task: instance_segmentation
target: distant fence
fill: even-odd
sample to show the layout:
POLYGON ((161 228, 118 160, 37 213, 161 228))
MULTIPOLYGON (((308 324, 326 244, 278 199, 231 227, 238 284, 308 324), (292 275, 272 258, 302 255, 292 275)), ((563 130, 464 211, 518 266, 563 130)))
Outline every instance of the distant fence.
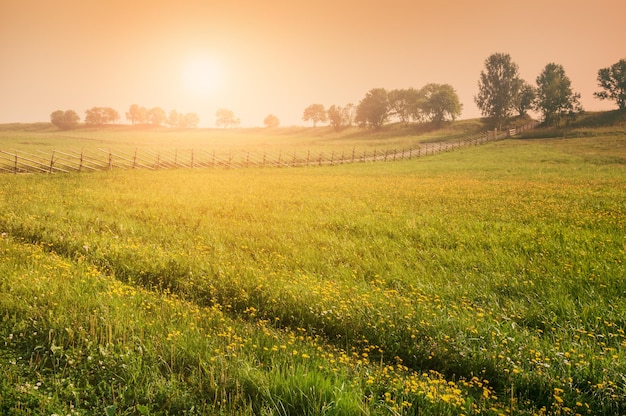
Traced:
POLYGON ((221 154, 216 152, 199 149, 154 150, 139 148, 132 151, 105 149, 73 151, 69 150, 56 150, 49 152, 38 151, 34 153, 17 150, 0 150, 0 173, 62 173, 100 171, 116 169, 147 169, 151 170, 185 168, 237 168, 260 167, 293 167, 335 165, 351 163, 406 160, 469 146, 473 146, 513 136, 535 127, 537 123, 530 123, 522 127, 499 132, 495 130, 469 136, 453 142, 422 143, 413 147, 357 150, 356 148, 349 150, 311 152, 313 151, 268 152, 233 151, 221 154))

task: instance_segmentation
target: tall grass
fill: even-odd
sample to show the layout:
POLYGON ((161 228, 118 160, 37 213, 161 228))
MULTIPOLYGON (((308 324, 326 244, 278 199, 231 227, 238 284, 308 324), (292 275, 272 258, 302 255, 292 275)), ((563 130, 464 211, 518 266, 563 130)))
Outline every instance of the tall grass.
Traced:
POLYGON ((1 324, 3 389, 3 410, 19 414, 25 403, 49 411, 100 411, 142 414, 146 412, 252 414, 475 414, 620 414, 626 410, 625 266, 626 192, 624 164, 626 145, 621 137, 587 139, 507 141, 414 161, 319 168, 222 171, 114 172, 77 175, 4 177, 0 195, 0 230, 3 234, 0 303, 7 312, 1 324))

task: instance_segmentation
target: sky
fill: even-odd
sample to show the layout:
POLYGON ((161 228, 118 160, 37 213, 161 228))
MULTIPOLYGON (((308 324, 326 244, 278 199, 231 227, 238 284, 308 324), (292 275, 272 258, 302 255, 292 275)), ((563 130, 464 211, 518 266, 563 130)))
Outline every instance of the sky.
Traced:
POLYGON ((461 119, 481 117, 474 100, 486 58, 493 53, 508 53, 519 68, 520 76, 533 85, 546 63, 562 64, 586 111, 616 109, 614 102, 596 100, 598 70, 626 58, 626 1, 622 0, 411 0, 32 0, 0 0, 0 123, 49 121, 52 111, 72 109, 83 118, 86 110, 95 106, 115 108, 126 123, 125 115, 131 104, 198 114, 201 126, 214 127, 217 108, 231 109, 244 127, 261 126, 266 115, 275 114, 282 126, 307 125, 302 119, 303 110, 310 104, 336 105, 357 104, 371 88, 419 88, 428 83, 451 84, 463 105, 461 119))

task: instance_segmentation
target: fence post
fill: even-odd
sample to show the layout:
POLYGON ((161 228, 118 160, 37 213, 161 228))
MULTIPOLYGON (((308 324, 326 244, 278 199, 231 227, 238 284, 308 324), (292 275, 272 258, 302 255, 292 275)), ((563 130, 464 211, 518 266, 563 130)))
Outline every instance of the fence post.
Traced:
POLYGON ((83 157, 84 149, 81 149, 80 159, 79 163, 79 167, 78 171, 80 172, 82 171, 83 161, 83 157))
POLYGON ((54 155, 54 151, 52 151, 50 163, 49 172, 51 175, 53 172, 54 155))
POLYGON ((109 170, 112 170, 113 164, 112 157, 112 153, 113 152, 109 151, 109 163, 108 161, 109 165, 109 170))

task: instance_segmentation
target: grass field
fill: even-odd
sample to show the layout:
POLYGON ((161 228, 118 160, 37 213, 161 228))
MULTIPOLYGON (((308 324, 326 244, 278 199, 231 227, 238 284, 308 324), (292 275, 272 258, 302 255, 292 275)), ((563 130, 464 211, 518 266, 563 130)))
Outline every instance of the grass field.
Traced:
MULTIPOLYGON (((60 175, 2 175, 0 181, 0 414, 143 414, 378 415, 409 414, 613 415, 626 413, 626 138, 621 127, 592 131, 586 126, 557 138, 508 140, 415 160, 384 164, 368 163, 318 168, 109 172, 60 175)), ((21 141, 34 140, 26 131, 21 141)))
MULTIPOLYGON (((142 126, 123 126, 85 127, 74 130, 60 130, 47 123, 21 125, 17 124, 0 125, 0 150, 8 151, 15 149, 23 151, 44 150, 95 150, 99 148, 130 149, 141 147, 155 150, 162 149, 179 149, 198 148, 212 150, 222 153, 230 151, 284 151, 303 150, 318 151, 374 148, 389 149, 400 147, 411 147, 420 142, 445 141, 455 141, 470 135, 485 132, 488 128, 479 120, 465 120, 437 128, 427 123, 407 126, 401 124, 391 125, 381 130, 373 131, 352 127, 336 131, 328 126, 314 128, 294 127, 271 129, 264 128, 228 129, 186 129, 154 128, 142 126)), ((522 119, 517 123, 526 124, 528 119, 522 119)))

